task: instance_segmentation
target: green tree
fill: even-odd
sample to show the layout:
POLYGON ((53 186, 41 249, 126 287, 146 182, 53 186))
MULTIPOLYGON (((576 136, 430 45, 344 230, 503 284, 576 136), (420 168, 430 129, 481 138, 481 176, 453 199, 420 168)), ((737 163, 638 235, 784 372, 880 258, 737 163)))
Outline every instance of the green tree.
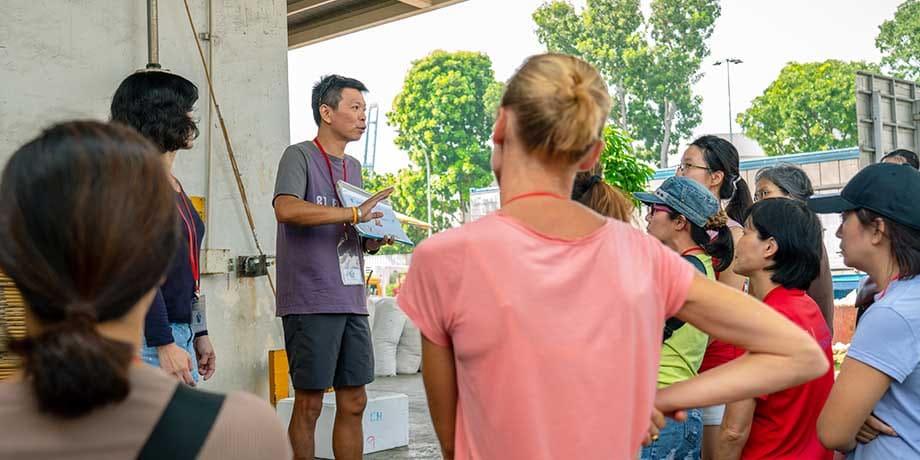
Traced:
POLYGON ((721 10, 717 0, 652 0, 652 15, 646 21, 641 13, 639 0, 589 0, 580 14, 567 0, 556 0, 540 7, 534 14, 539 40, 546 45, 548 50, 568 53, 581 57, 596 67, 606 79, 614 94, 614 118, 619 126, 634 134, 641 145, 638 154, 644 158, 659 158, 661 151, 672 152, 676 150, 679 139, 688 137, 701 120, 699 108, 701 97, 693 94, 692 87, 701 77, 700 68, 702 61, 710 53, 707 43, 721 10))
POLYGON ((920 79, 920 0, 907 0, 899 6, 893 18, 884 22, 879 28, 879 34, 876 39, 876 46, 883 55, 882 64, 888 67, 897 77, 916 81, 920 79))
POLYGON ((701 121, 700 106, 703 98, 693 93, 692 88, 702 77, 701 68, 702 60, 710 54, 707 42, 713 32, 715 22, 722 12, 717 0, 654 0, 651 5, 652 13, 648 21, 651 39, 648 46, 636 54, 641 57, 633 67, 635 76, 632 80, 638 87, 637 92, 640 96, 630 111, 636 114, 631 133, 643 140, 644 158, 656 158, 676 152, 679 139, 687 138, 701 121))
POLYGON ((631 145, 632 141, 623 131, 608 125, 604 130, 604 137, 605 145, 599 161, 604 165, 604 179, 608 183, 616 186, 627 193, 645 191, 648 181, 654 173, 654 169, 636 158, 631 152, 631 145))
POLYGON ((538 39, 551 51, 578 56, 595 66, 604 77, 613 92, 615 102, 613 112, 620 127, 627 126, 627 102, 632 75, 623 71, 634 57, 636 48, 642 43, 640 28, 643 21, 639 0, 589 0, 586 8, 579 14, 569 1, 554 1, 543 5, 534 12, 533 18, 538 27, 537 32, 538 39))
POLYGON ((855 71, 860 70, 878 71, 877 65, 861 62, 846 62, 835 60, 813 63, 789 63, 783 68, 775 81, 759 96, 753 100, 750 109, 737 115, 737 122, 744 128, 746 135, 757 141, 768 155, 776 155, 850 147, 857 144, 857 132, 855 98, 855 71))
POLYGON ((388 124, 397 129, 396 145, 408 153, 412 165, 407 172, 400 173, 397 188, 407 194, 405 211, 419 218, 427 218, 427 203, 417 199, 426 195, 425 178, 426 155, 430 162, 432 198, 432 222, 436 231, 462 223, 468 211, 469 189, 487 186, 493 181, 490 165, 490 141, 501 84, 495 80, 490 58, 482 53, 460 51, 453 53, 438 50, 423 58, 414 62, 405 79, 402 90, 395 98, 392 111, 387 114, 388 124))

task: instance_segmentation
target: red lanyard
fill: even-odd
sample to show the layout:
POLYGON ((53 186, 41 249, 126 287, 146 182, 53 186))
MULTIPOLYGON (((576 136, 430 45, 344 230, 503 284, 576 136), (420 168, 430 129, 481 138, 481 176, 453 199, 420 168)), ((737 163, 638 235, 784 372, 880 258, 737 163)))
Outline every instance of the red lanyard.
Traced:
POLYGON ((899 275, 895 275, 890 281, 886 288, 878 294, 878 299, 876 300, 881 300, 887 292, 887 291, 890 287, 891 283, 898 280, 899 279, 899 275))
POLYGON ((188 200, 180 183, 179 185, 180 191, 180 197, 184 205, 185 213, 178 203, 176 205, 180 215, 188 230, 189 242, 189 261, 191 268, 193 279, 195 283, 195 293, 199 293, 200 279, 199 265, 200 249, 198 246, 198 235, 192 212, 188 204, 188 200))
POLYGON ((512 202, 526 198, 532 197, 543 196, 555 198, 562 200, 568 200, 569 198, 564 197, 558 194, 550 192, 536 192, 526 193, 513 197, 501 205, 506 206, 512 202))
MULTIPOLYGON (((339 195, 329 156, 317 138, 315 138, 314 142, 324 156, 325 162, 326 162, 330 178, 336 197, 339 203, 339 206, 344 207, 344 203, 339 195)), ((343 181, 347 183, 347 161, 343 160, 343 181)))
POLYGON ((680 254, 682 257, 696 251, 704 252, 704 249, 698 246, 694 246, 694 247, 689 248, 684 251, 680 254))

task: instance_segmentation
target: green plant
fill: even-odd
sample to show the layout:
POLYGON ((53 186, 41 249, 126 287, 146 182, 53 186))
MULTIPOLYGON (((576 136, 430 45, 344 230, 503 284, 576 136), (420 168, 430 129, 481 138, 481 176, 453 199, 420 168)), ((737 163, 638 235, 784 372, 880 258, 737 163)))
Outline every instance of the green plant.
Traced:
POLYGON ((604 178, 607 183, 617 186, 631 196, 631 192, 644 191, 648 181, 654 173, 654 169, 644 163, 632 154, 631 146, 632 140, 626 133, 612 126, 607 126, 604 130, 604 138, 605 146, 600 159, 604 167, 604 178))

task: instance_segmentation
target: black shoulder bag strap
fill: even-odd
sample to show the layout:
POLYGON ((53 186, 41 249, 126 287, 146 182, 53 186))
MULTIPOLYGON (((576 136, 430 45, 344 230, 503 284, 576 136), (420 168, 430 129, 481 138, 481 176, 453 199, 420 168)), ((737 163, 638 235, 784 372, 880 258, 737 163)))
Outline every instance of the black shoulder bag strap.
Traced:
MULTIPOLYGON (((683 321, 675 317, 667 319, 663 331, 663 337, 662 342, 667 340, 679 329, 685 324, 683 321)), ((696 257, 692 255, 682 255, 683 258, 689 262, 696 268, 705 275, 706 273, 705 265, 696 257)))
POLYGON ((175 460, 193 460, 197 457, 215 421, 225 399, 222 395, 195 390, 183 384, 179 384, 139 455, 138 460, 170 459, 175 460))

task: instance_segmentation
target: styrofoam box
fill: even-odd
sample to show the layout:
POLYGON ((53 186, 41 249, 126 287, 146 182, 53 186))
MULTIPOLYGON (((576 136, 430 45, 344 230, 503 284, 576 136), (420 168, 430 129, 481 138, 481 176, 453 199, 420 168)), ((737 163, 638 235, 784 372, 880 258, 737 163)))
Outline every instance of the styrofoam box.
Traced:
MULTIPOLYGON (((408 420, 409 412, 407 395, 399 393, 367 391, 368 400, 363 419, 364 445, 364 454, 372 453, 408 445, 409 437, 409 425, 408 420)), ((324 459, 333 459, 332 434, 336 408, 334 393, 325 393, 323 401, 323 408, 317 423, 315 437, 315 456, 324 459)), ((286 398, 278 401, 276 410, 286 428, 289 424, 294 404, 294 398, 286 398)))

